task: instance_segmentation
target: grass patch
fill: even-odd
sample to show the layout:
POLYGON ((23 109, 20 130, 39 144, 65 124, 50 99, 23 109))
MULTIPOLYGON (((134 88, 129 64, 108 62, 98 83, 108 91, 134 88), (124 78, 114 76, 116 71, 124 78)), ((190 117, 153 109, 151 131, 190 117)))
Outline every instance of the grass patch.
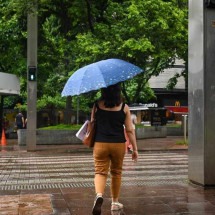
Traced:
POLYGON ((172 127, 177 128, 181 128, 181 125, 179 124, 166 124, 166 127, 172 127))
MULTIPOLYGON (((166 124, 165 126, 164 124, 164 128, 166 126, 167 127, 180 128, 183 126, 179 124, 166 124)), ((143 127, 155 127, 150 125, 152 124, 149 125, 139 124, 134 125, 138 128, 143 127)))
POLYGON ((83 124, 79 125, 73 125, 59 124, 59 125, 44 127, 38 129, 43 130, 79 130, 82 125, 83 124))
POLYGON ((188 145, 188 141, 186 140, 187 141, 183 140, 179 140, 175 142, 177 143, 175 144, 180 145, 188 145))
POLYGON ((138 128, 147 127, 151 127, 151 125, 149 126, 142 124, 136 124, 135 127, 138 128))

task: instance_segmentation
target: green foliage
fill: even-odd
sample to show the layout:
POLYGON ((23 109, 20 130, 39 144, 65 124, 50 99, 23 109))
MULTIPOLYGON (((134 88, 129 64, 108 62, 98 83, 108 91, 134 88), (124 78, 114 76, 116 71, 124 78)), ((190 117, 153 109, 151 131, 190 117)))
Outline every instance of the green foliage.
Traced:
POLYGON ((175 123, 177 124, 170 123, 172 124, 167 124, 166 127, 180 128, 183 126, 180 124, 175 123))
MULTIPOLYGON (((144 69, 144 73, 131 80, 124 83, 124 94, 125 98, 128 103, 146 102, 154 98, 154 94, 148 85, 148 81, 152 75, 159 75, 165 68, 169 68, 174 63, 177 58, 183 59, 187 65, 187 25, 188 20, 187 15, 187 0, 159 0, 155 1, 147 0, 128 0, 122 1, 104 0, 98 1, 76 0, 72 1, 66 0, 60 0, 52 1, 44 0, 32 1, 22 0, 18 1, 14 0, 0 0, 1 7, 0 12, 1 17, 0 24, 0 71, 7 72, 18 75, 21 81, 21 95, 15 99, 8 100, 8 104, 21 102, 25 106, 27 99, 26 61, 27 55, 27 12, 31 12, 37 1, 38 14, 38 90, 37 94, 38 98, 38 109, 45 107, 58 108, 65 107, 66 99, 61 97, 60 95, 67 80, 76 70, 86 65, 103 59, 112 58, 119 58, 131 62, 144 69)), ((93 101, 99 97, 99 92, 94 92, 84 95, 72 97, 72 107, 76 108, 78 104, 80 109, 87 112, 91 108, 93 101)), ((173 88, 177 78, 170 80, 168 87, 173 88)), ((187 80, 187 66, 185 70, 181 75, 187 80)))
POLYGON ((182 76, 178 73, 177 73, 171 78, 170 78, 167 85, 167 89, 173 89, 176 84, 177 84, 179 76, 180 77, 182 76))
POLYGON ((52 109, 54 108, 61 109, 65 108, 65 99, 63 99, 59 96, 61 95, 55 95, 57 96, 53 97, 47 95, 43 95, 39 100, 38 98, 37 104, 38 110, 45 108, 49 108, 52 109))

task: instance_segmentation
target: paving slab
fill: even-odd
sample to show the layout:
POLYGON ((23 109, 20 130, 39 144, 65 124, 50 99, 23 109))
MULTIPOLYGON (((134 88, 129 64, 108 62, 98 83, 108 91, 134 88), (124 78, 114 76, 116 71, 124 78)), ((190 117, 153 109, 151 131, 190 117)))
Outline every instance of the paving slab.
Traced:
MULTIPOLYGON (((92 150, 85 151, 67 150, 66 147, 62 150, 39 150, 35 152, 27 152, 25 149, 19 150, 13 146, 8 151, 6 147, 0 153, 0 215, 4 214, 53 215, 90 215, 95 195, 94 191, 93 176, 94 178, 93 167, 92 150)), ((110 179, 108 179, 104 197, 104 202, 102 208, 102 215, 151 215, 155 214, 162 215, 183 215, 187 214, 200 215, 215 215, 215 191, 214 187, 203 187, 195 185, 189 182, 188 177, 188 163, 187 146, 177 145, 175 142, 183 138, 177 138, 171 138, 143 140, 144 144, 141 146, 139 159, 137 163, 131 162, 131 154, 126 154, 123 169, 123 175, 120 202, 124 204, 124 209, 119 211, 111 212, 110 207, 111 202, 110 195, 110 179)))

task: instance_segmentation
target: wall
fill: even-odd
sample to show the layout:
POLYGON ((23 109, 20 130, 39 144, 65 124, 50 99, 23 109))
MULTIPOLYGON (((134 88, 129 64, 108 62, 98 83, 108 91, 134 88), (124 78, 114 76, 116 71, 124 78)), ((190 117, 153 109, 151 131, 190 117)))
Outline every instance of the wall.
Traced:
MULTIPOLYGON (((68 144, 81 144, 81 142, 75 135, 77 131, 73 130, 37 130, 37 144, 39 145, 43 145, 43 144, 47 145, 68 144)), ((160 126, 154 127, 148 126, 150 127, 137 127, 136 129, 136 133, 137 139, 156 138, 164 138, 170 134, 171 132, 171 136, 183 136, 183 133, 180 128, 176 128, 170 132, 168 130, 170 129, 165 126, 160 126)), ((26 145, 26 129, 22 129, 18 131, 18 144, 21 145, 26 145)))
POLYGON ((167 128, 164 126, 152 126, 148 127, 137 127, 136 130, 136 135, 137 139, 155 138, 166 137, 167 135, 167 128))
MULTIPOLYGON (((36 135, 37 133, 36 140, 37 144, 40 145, 45 145, 70 144, 80 144, 81 142, 75 135, 77 131, 71 130, 37 130, 36 135)), ((22 130, 18 130, 18 145, 26 145, 26 134, 27 130, 25 129, 20 129, 22 130)))

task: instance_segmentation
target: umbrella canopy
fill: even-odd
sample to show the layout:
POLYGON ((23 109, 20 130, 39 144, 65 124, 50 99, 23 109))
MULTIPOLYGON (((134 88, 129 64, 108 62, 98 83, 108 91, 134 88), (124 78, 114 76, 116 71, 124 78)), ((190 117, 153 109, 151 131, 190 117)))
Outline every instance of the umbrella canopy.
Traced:
POLYGON ((104 60, 96 62, 86 66, 79 69, 70 77, 65 85, 63 90, 62 92, 62 96, 70 96, 77 95, 99 89, 130 79, 143 71, 142 69, 128 62, 118 59, 106 59, 108 60, 104 60))

